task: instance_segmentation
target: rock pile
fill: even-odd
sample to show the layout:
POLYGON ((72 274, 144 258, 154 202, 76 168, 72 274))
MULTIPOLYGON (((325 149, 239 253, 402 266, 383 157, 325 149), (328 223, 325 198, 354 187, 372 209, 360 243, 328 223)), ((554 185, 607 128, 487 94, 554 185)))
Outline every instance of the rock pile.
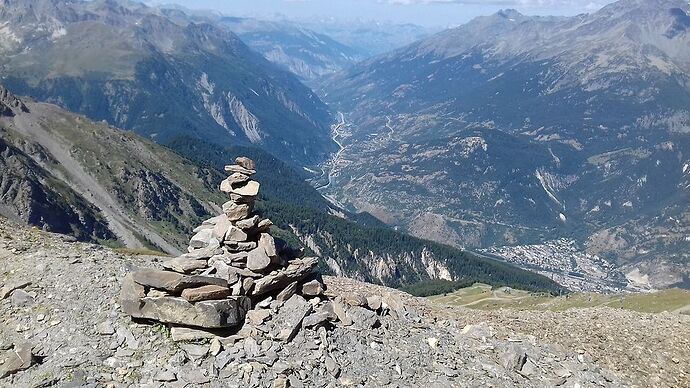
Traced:
MULTIPOLYGON (((208 329, 219 329, 235 327, 244 322, 245 316, 257 303, 263 304, 290 302, 297 292, 312 297, 323 294, 324 285, 315 270, 317 258, 300 258, 282 242, 273 238, 269 232, 272 222, 252 214, 260 186, 252 177, 256 172, 255 162, 245 157, 238 157, 235 165, 226 166, 225 170, 231 175, 220 184, 220 190, 227 194, 231 200, 222 205, 223 213, 206 221, 194 230, 187 253, 162 263, 165 270, 141 270, 127 276, 124 280, 120 299, 123 311, 133 317, 153 320, 169 324, 208 329)), ((251 320, 259 320, 263 313, 251 313, 251 320)), ((281 336, 290 337, 289 332, 281 336)))

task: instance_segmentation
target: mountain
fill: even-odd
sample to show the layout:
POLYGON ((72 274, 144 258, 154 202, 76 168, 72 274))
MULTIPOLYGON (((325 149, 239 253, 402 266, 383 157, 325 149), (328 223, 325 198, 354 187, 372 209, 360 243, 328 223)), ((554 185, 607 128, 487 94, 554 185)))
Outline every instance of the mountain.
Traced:
POLYGON ((0 72, 4 84, 16 93, 55 103, 69 110, 130 130, 164 144, 179 136, 189 136, 220 144, 253 144, 282 155, 298 165, 314 164, 335 148, 328 132, 331 116, 327 108, 315 94, 290 73, 280 69, 249 48, 234 33, 209 23, 195 22, 200 18, 179 12, 172 16, 141 4, 112 0, 8 0, 0 2, 0 21, 3 40, 0 46, 0 72))
POLYGON ((328 36, 364 54, 369 57, 385 53, 412 43, 439 31, 439 28, 426 27, 409 23, 400 24, 396 23, 367 20, 341 20, 331 18, 327 19, 303 20, 294 22, 306 28, 328 36))
MULTIPOLYGON (((546 240, 573 239, 583 251, 612 263, 636 286, 652 287, 687 282, 690 221, 690 162, 686 150, 690 149, 690 4, 679 0, 622 0, 591 14, 572 17, 529 17, 512 10, 505 10, 433 36, 393 52, 366 61, 329 79, 321 91, 329 103, 344 113, 345 122, 336 137, 344 148, 326 166, 330 180, 323 191, 352 209, 365 210, 414 234, 464 247, 515 246, 529 250, 546 240)), ((570 267, 571 255, 559 257, 562 267, 579 274, 581 266, 570 267)), ((535 253, 533 264, 540 266, 547 258, 535 253)))
POLYGON ((216 22, 236 33, 244 42, 254 50, 260 53, 270 61, 279 65, 295 74, 305 81, 312 81, 345 69, 368 56, 366 53, 347 46, 334 40, 329 36, 306 29, 298 24, 285 21, 266 21, 246 18, 222 17, 216 22))
POLYGON ((420 240, 395 232, 366 216, 346 214, 329 203, 289 165, 256 148, 236 147, 228 149, 192 138, 178 139, 171 144, 176 152, 135 135, 63 110, 56 106, 16 97, 4 88, 0 88, 0 176, 0 215, 50 231, 72 235, 80 240, 138 249, 151 248, 177 254, 188 245, 191 230, 204 220, 222 212, 219 205, 226 201, 217 188, 224 177, 222 170, 227 161, 242 155, 251 155, 257 161, 264 194, 256 209, 265 217, 271 218, 279 228, 276 233, 296 248, 302 248, 320 258, 325 271, 394 286, 441 278, 453 281, 477 281, 557 293, 563 288, 551 280, 500 262, 479 257, 435 243, 420 240))

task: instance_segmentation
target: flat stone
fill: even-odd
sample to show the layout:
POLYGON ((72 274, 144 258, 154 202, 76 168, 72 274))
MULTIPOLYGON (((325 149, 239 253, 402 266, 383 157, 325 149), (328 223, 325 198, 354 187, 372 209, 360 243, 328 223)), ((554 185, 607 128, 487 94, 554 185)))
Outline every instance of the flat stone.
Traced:
POLYGON ((123 311, 130 311, 138 308, 140 300, 146 296, 145 287, 135 282, 133 274, 127 274, 123 280, 119 297, 119 302, 123 311))
POLYGON ((174 372, 170 371, 161 371, 154 376, 154 381, 163 382, 173 382, 177 380, 176 374, 174 372))
POLYGON ((188 259, 184 257, 179 257, 164 261, 162 264, 164 268, 183 274, 187 274, 199 269, 207 268, 207 260, 198 260, 188 259))
POLYGON ((11 283, 11 284, 3 286, 0 290, 0 300, 2 300, 8 297, 13 291, 18 289, 22 289, 32 284, 28 281, 21 281, 19 282, 11 283))
POLYGON ((250 251, 249 251, 247 259, 247 268, 253 271, 262 271, 269 267, 272 261, 270 257, 266 253, 264 249, 260 246, 255 249, 250 251))
POLYGON ((227 219, 233 222, 241 220, 247 218, 251 214, 252 208, 251 204, 241 203, 236 203, 232 201, 228 201, 222 205, 223 211, 227 219))
POLYGON ((213 238, 213 229, 203 229, 197 233, 191 238, 190 243, 190 247, 195 248, 202 248, 206 247, 210 245, 213 238))
POLYGON ((233 173, 239 173, 250 176, 255 174, 257 170, 251 169, 247 169, 238 165, 226 165, 225 168, 224 168, 226 172, 233 173))
POLYGON ((132 274, 132 279, 137 283, 143 286, 160 289, 174 293, 178 293, 187 288, 193 288, 208 285, 212 285, 227 286, 227 281, 215 277, 197 276, 187 276, 168 271, 152 270, 142 270, 132 274))
POLYGON ((373 296, 368 296, 366 297, 367 303, 368 308, 374 311, 378 311, 381 308, 382 304, 382 299, 380 296, 372 295, 373 296))
POLYGON ((205 328, 222 328, 233 327, 242 323, 246 313, 251 307, 251 302, 249 298, 241 296, 227 298, 223 300, 201 301, 193 304, 182 298, 174 297, 151 298, 147 297, 141 298, 139 305, 128 304, 128 309, 124 312, 136 318, 150 319, 161 322, 205 328))
POLYGON ((222 215, 218 215, 208 219, 202 222, 202 225, 208 225, 212 226, 214 225, 221 219, 222 215))
POLYGON ((305 283, 301 287, 301 294, 307 296, 318 296, 323 294, 324 290, 322 283, 319 280, 315 279, 305 283))
POLYGON ((271 316, 271 311, 267 309, 262 309, 258 310, 252 310, 248 312, 246 317, 249 322, 250 323, 255 326, 261 325, 263 323, 271 316))
POLYGON ((35 360, 32 351, 32 345, 24 343, 16 346, 11 350, 7 351, 5 355, 1 358, 5 361, 0 367, 0 379, 4 378, 14 373, 28 369, 34 364, 35 360))
POLYGON ((193 233, 195 234, 202 230, 207 229, 212 229, 213 227, 213 225, 205 224, 204 224, 197 226, 194 230, 193 228, 193 233))
POLYGON ((312 310, 312 305, 299 295, 293 295, 289 300, 284 303, 274 320, 276 323, 274 327, 273 336, 276 339, 288 342, 292 340, 301 326, 304 319, 312 310))
POLYGON ((256 170, 256 166, 255 162, 251 159, 247 157, 237 157, 235 161, 235 163, 239 166, 248 170, 256 170))
POLYGON ((33 296, 27 292, 22 289, 15 289, 10 296, 11 304, 16 307, 24 307, 32 305, 35 301, 33 296))
POLYGON ((222 248, 221 250, 219 240, 213 239, 207 247, 203 248, 196 249, 192 249, 191 252, 185 253, 181 257, 188 259, 194 260, 207 259, 215 255, 221 254, 223 253, 222 248))
POLYGON ((253 206, 253 205, 256 200, 256 196, 245 196, 235 193, 230 193, 230 198, 231 202, 233 202, 237 204, 247 204, 251 206, 253 206))
POLYGON ((333 311, 344 326, 348 326, 353 324, 352 320, 347 314, 342 303, 337 299, 333 302, 333 311))
POLYGON ((292 282, 301 280, 312 273, 318 263, 318 258, 305 258, 303 259, 296 259, 290 262, 286 268, 271 274, 267 275, 262 278, 257 280, 254 286, 253 295, 260 295, 284 287, 292 282))
POLYGON ((303 321, 303 327, 311 327, 319 325, 324 323, 330 320, 336 320, 337 318, 336 314, 333 312, 332 308, 322 308, 317 311, 307 316, 303 321))
POLYGON ((226 249, 230 252, 235 252, 250 251, 256 248, 257 247, 257 243, 252 241, 250 242, 244 242, 226 241, 225 244, 226 249))
POLYGON ((370 329, 377 325, 379 322, 378 318, 375 312, 359 306, 354 306, 347 312, 352 319, 354 326, 359 329, 366 330, 370 329))
POLYGON ((222 299, 226 297, 230 296, 230 290, 227 286, 225 287, 214 285, 208 285, 195 288, 190 288, 183 290, 181 296, 185 299, 190 302, 197 302, 205 300, 215 300, 222 299))
POLYGON ((174 326, 170 329, 172 341, 179 342, 195 341, 207 339, 212 339, 216 337, 214 333, 209 331, 191 328, 187 327, 174 326))

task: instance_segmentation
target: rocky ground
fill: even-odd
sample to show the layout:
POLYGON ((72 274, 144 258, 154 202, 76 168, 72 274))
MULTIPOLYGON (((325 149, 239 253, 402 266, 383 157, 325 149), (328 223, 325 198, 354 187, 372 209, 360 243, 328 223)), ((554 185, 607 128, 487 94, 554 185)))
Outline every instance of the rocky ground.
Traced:
POLYGON ((269 328, 281 323, 268 305, 263 314, 252 314, 240 330, 220 338, 185 341, 190 333, 171 332, 166 326, 133 321, 121 312, 118 297, 123 276, 140 267, 161 268, 161 257, 129 257, 98 246, 72 242, 60 236, 23 228, 0 219, 0 383, 0 387, 104 387, 333 387, 340 386, 407 387, 421 386, 440 387, 547 387, 623 387, 627 386, 690 387, 690 317, 674 314, 649 315, 606 308, 571 310, 563 313, 507 310, 485 312, 434 304, 397 291, 341 278, 325 278, 329 297, 350 300, 342 319, 318 322, 313 313, 295 326, 296 333, 290 341, 268 338, 269 328), (360 296, 371 298, 357 303, 360 296), (379 306, 376 299, 388 302, 379 306))

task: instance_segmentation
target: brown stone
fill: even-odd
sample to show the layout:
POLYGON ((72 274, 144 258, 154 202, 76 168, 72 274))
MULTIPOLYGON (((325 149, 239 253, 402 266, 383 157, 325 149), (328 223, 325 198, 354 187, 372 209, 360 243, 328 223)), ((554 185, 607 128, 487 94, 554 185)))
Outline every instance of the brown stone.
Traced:
POLYGON ((258 195, 260 187, 260 184, 256 181, 251 180, 240 186, 232 187, 230 191, 233 194, 239 195, 245 197, 254 197, 258 195))
POLYGON ((188 259, 184 257, 179 257, 164 261, 162 264, 164 268, 183 274, 187 274, 199 269, 204 269, 207 265, 207 260, 196 260, 188 259))
POLYGON ((314 269, 318 263, 318 258, 306 258, 302 259, 296 259, 290 262, 287 267, 276 272, 265 276, 259 279, 255 283, 252 295, 260 295, 278 289, 280 289, 293 282, 301 280, 310 274, 314 269))
POLYGON ((238 221, 249 217, 253 207, 249 204, 243 203, 236 203, 232 201, 229 201, 222 205, 223 210, 227 219, 232 222, 238 221))
POLYGON ((185 299, 190 302, 196 302, 206 300, 214 300, 223 299, 230 296, 230 289, 227 287, 218 286, 214 285, 209 285, 196 288, 190 288, 183 290, 181 295, 185 299))
POLYGON ((253 271, 262 271, 269 267, 272 261, 270 257, 266 253, 265 249, 259 245, 256 249, 249 251, 247 259, 247 268, 253 271))
POLYGON ((233 173, 239 173, 250 176, 255 174, 257 170, 251 169, 247 169, 238 165, 228 165, 224 168, 226 172, 233 173))

